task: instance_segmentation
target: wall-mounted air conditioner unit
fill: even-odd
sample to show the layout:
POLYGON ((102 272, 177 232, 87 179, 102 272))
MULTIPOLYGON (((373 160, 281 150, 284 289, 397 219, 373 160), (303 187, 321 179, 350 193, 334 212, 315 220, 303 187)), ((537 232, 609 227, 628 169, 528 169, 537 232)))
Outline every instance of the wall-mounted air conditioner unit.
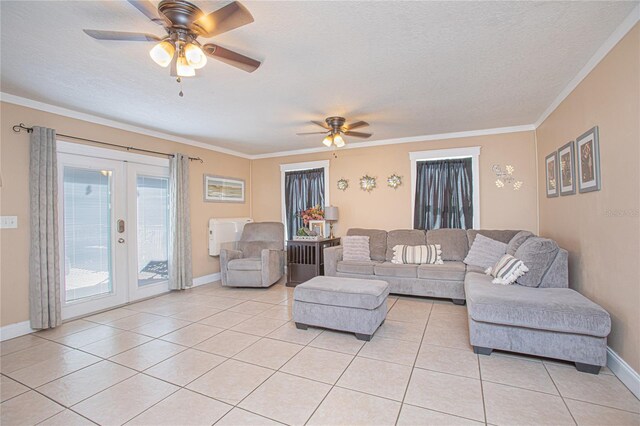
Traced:
POLYGON ((253 221, 249 218, 229 218, 225 219, 209 219, 209 256, 219 256, 222 244, 239 241, 245 224, 253 221))

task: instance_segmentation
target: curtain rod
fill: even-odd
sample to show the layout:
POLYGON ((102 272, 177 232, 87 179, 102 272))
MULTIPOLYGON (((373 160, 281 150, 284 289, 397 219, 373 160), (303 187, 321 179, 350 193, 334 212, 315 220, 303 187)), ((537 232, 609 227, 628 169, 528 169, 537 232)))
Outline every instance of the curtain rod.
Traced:
MULTIPOLYGON (((61 137, 84 141, 109 146, 126 149, 128 151, 135 151, 148 153, 166 156, 171 158, 176 155, 168 153, 157 151, 149 150, 116 144, 100 141, 79 137, 57 133, 56 135, 61 137)), ((25 126, 23 123, 13 126, 13 132, 19 133, 24 130, 28 133, 33 132, 33 128, 25 126)), ((205 162, 199 157, 187 157, 192 161, 200 161, 201 163, 205 162)))

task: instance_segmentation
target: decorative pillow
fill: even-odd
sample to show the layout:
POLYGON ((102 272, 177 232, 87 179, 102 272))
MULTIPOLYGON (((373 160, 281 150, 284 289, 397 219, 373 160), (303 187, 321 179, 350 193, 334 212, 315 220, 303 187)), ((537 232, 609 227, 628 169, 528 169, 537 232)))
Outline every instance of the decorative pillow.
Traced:
POLYGON ((515 256, 523 262, 529 270, 528 274, 522 277, 518 278, 517 283, 524 286, 533 287, 539 287, 546 273, 558 254, 559 248, 556 242, 550 239, 538 237, 529 237, 516 251, 515 256))
POLYGON ((518 278, 524 275, 529 270, 522 261, 506 253, 493 267, 488 267, 485 273, 494 277, 491 283, 506 285, 514 284, 518 278))
POLYGON ((477 234, 469 251, 464 260, 464 264, 478 266, 484 268, 488 268, 496 264, 496 263, 506 252, 507 248, 507 244, 487 237, 481 234, 477 234))
POLYGON ((341 239, 343 250, 343 260, 348 261, 370 261, 369 236, 346 236, 341 239))
POLYGON ((391 262, 395 264, 443 264, 440 245, 421 245, 415 246, 401 245, 397 245, 393 247, 394 253, 391 262))
POLYGON ((529 231, 520 231, 509 241, 506 253, 513 256, 516 252, 519 247, 529 238, 535 235, 529 231))

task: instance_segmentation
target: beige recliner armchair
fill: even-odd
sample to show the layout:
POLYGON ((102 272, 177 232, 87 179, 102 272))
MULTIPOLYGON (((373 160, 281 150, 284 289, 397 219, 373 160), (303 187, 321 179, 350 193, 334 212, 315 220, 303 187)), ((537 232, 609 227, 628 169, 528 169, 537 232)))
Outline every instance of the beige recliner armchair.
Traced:
POLYGON ((284 224, 277 222, 260 222, 256 223, 248 223, 244 227, 241 239, 236 244, 236 249, 222 248, 220 255, 220 262, 222 285, 233 287, 269 287, 278 281, 284 274, 285 259, 284 242, 284 224))

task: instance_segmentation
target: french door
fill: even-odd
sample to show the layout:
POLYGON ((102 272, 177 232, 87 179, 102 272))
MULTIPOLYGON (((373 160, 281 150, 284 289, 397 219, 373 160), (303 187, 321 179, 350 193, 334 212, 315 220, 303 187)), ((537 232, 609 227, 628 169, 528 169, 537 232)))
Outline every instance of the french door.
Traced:
POLYGON ((169 213, 168 160, 62 142, 58 142, 59 215, 62 319, 88 314, 168 291, 168 257, 169 213))

